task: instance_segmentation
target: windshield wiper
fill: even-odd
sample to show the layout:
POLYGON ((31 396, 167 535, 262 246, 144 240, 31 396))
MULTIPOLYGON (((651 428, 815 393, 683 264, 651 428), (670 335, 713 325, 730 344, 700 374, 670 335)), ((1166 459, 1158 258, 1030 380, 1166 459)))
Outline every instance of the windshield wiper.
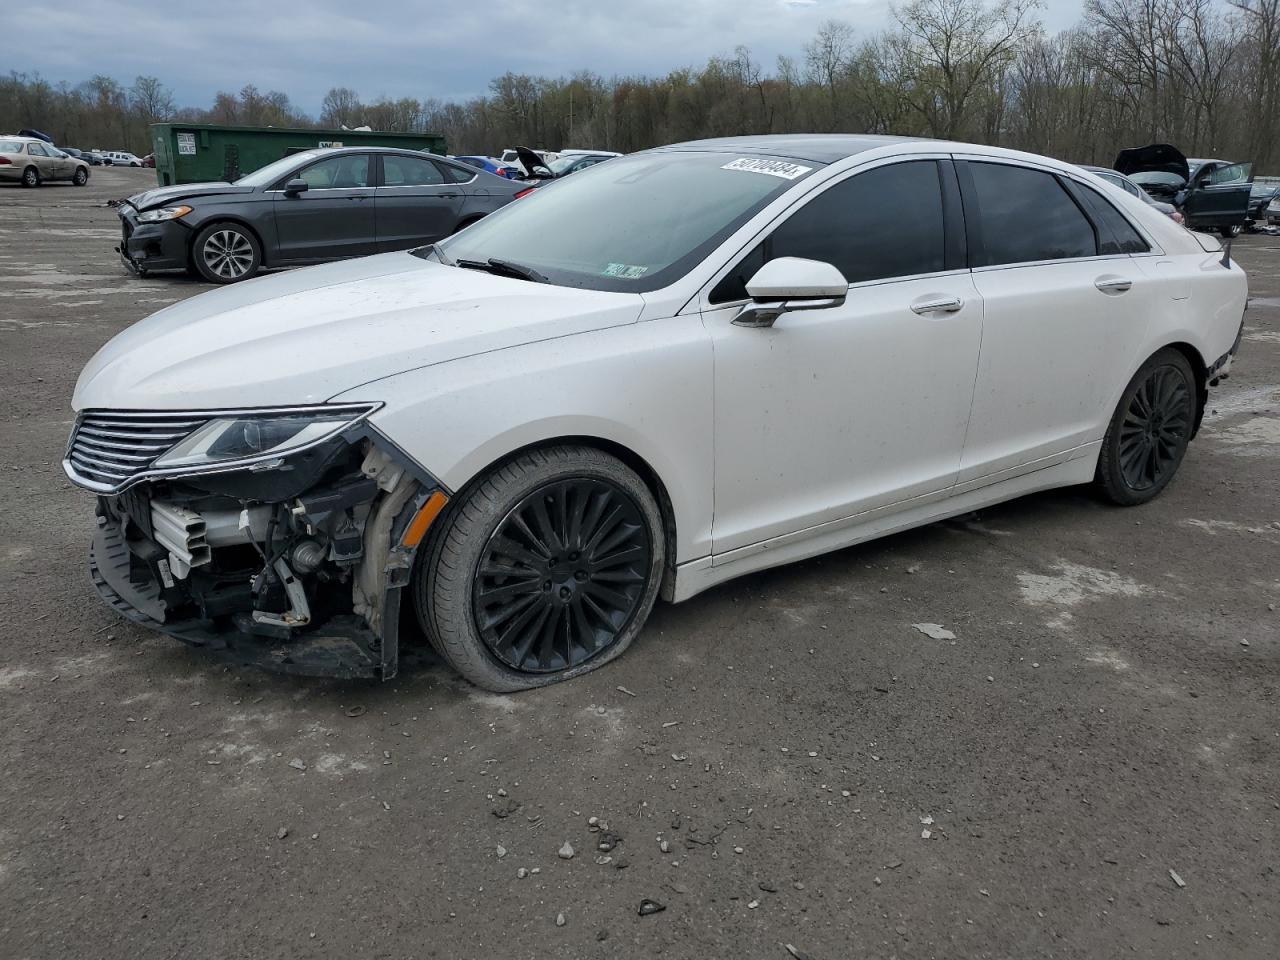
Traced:
POLYGON ((498 258, 489 258, 485 261, 459 259, 454 262, 457 267, 482 270, 499 275, 505 275, 540 283, 549 283, 548 278, 532 268, 522 264, 498 258))

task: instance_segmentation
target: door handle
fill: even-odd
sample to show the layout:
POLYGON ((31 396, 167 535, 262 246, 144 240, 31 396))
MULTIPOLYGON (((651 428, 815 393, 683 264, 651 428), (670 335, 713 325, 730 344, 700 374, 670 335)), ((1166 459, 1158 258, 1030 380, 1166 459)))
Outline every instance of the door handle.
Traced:
POLYGON ((919 315, 934 313, 944 313, 951 314, 960 311, 964 305, 964 301, 958 297, 936 299, 916 301, 910 305, 910 310, 919 315))
POLYGON ((460 195, 456 193, 441 193, 436 195, 443 199, 451 199, 455 198, 460 195))
POLYGON ((1104 277, 1096 280, 1094 285, 1099 291, 1109 294, 1115 293, 1116 294, 1127 292, 1132 286, 1132 281, 1121 277, 1104 277))

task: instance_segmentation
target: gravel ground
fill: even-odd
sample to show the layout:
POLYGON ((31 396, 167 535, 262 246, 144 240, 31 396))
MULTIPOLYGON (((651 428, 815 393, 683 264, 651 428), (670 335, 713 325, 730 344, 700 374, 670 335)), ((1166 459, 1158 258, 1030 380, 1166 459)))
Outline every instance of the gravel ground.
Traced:
POLYGON ((1082 490, 1057 491, 733 583, 677 607, 660 606, 644 635, 618 664, 553 689, 508 697, 479 692, 427 658, 384 686, 303 681, 226 667, 114 617, 93 597, 83 568, 93 505, 60 474, 72 386, 82 365, 110 336, 159 307, 206 289, 185 277, 130 278, 115 260, 116 216, 102 203, 153 182, 151 171, 96 169, 89 188, 0 189, 0 359, 5 487, 0 506, 0 880, 0 958, 481 957, 736 957, 827 960, 874 957, 1278 957, 1280 946, 1280 238, 1247 236, 1236 244, 1253 290, 1242 354, 1170 490, 1143 509, 1110 509, 1082 490), (623 837, 609 854, 597 852, 590 816, 623 837), (946 625, 958 638, 935 641, 911 627, 920 621, 946 625), (646 897, 666 910, 639 916, 646 897))

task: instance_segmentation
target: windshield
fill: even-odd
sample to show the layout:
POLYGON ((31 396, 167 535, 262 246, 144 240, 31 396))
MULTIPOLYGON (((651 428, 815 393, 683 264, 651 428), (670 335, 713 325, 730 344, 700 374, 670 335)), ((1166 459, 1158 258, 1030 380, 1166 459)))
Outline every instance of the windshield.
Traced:
POLYGON ((1149 185, 1171 187, 1181 187, 1185 182, 1182 177, 1176 174, 1162 171, 1142 171, 1130 175, 1131 180, 1144 186, 1149 185))
POLYGON ((552 173, 558 175, 569 169, 575 163, 583 159, 583 155, 571 155, 569 156, 563 156, 556 160, 550 163, 549 168, 552 173))
POLYGON ((320 155, 321 151, 316 150, 292 154, 261 168, 234 181, 235 185, 252 187, 265 186, 271 184, 302 162, 307 161, 320 155))
POLYGON ((531 267, 555 284, 601 290, 640 292, 656 290, 680 278, 747 219, 820 165, 815 163, 715 153, 658 152, 613 159, 546 186, 488 216, 440 244, 447 261, 467 260, 487 263, 491 257, 531 267))

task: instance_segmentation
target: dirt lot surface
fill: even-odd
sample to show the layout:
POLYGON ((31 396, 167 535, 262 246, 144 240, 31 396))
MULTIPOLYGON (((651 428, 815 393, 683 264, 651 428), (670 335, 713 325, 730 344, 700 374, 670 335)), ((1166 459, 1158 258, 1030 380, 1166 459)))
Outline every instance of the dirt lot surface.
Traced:
POLYGON ((628 656, 601 672, 530 695, 489 696, 428 661, 384 686, 311 682, 228 668, 114 617, 91 592, 84 569, 93 505, 59 470, 76 374, 101 343, 151 311, 206 289, 186 277, 130 278, 116 261, 117 219, 103 202, 152 184, 152 171, 96 169, 89 188, 0 189, 0 448, 5 452, 0 507, 0 958, 394 958, 787 957, 786 943, 808 958, 1047 957, 1266 958, 1280 955, 1280 238, 1247 236, 1236 244, 1253 286, 1242 354, 1171 489, 1149 507, 1111 509, 1080 489, 1042 495, 728 585, 678 607, 662 606, 628 656), (622 841, 601 854, 589 818, 602 818, 622 841), (935 641, 911 627, 920 621, 946 625, 958 638, 935 641), (639 916, 646 897, 666 910, 639 916))

